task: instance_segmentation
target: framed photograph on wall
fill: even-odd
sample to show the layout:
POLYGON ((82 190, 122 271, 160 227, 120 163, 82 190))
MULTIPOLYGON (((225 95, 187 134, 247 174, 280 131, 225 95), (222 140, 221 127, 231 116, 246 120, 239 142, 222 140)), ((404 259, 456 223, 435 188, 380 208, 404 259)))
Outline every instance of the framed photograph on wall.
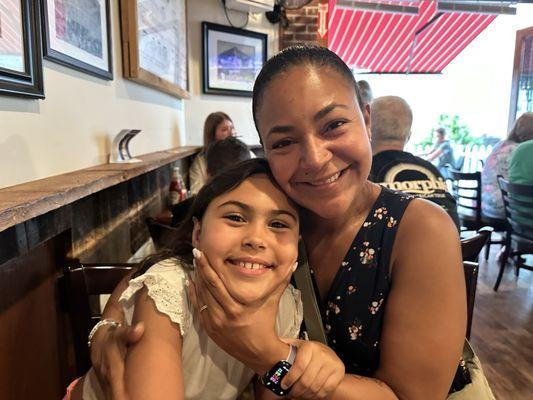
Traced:
POLYGON ((251 97, 254 81, 266 60, 267 56, 267 35, 265 34, 202 21, 203 41, 203 93, 251 97))
POLYGON ((186 0, 121 0, 121 22, 124 77, 138 83, 152 87, 179 98, 188 98, 188 65, 186 10, 186 0))
POLYGON ((3 1, 0 10, 0 95, 15 95, 36 98, 44 98, 40 26, 40 13, 38 1, 32 0, 3 1))
POLYGON ((44 58, 80 71, 107 80, 113 80, 111 32, 109 0, 42 0, 44 31, 44 58))

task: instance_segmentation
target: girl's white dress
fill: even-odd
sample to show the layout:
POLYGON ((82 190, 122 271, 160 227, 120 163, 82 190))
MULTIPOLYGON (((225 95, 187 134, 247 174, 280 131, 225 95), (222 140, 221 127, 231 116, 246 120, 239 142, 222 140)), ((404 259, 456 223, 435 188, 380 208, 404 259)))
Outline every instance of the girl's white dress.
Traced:
MULTIPOLYGON (((182 337, 182 348, 183 376, 185 399, 207 400, 212 399, 234 399, 243 391, 254 376, 254 372, 239 361, 227 354, 212 341, 202 327, 199 318, 188 297, 185 283, 189 269, 174 260, 165 260, 153 266, 144 274, 131 280, 128 287, 120 297, 120 302, 124 310, 126 323, 131 325, 134 309, 135 295, 144 285, 148 290, 148 294, 153 300, 158 310, 167 315, 174 322, 179 324, 182 337)), ((299 291, 290 285, 281 297, 276 326, 279 337, 297 338, 303 316, 303 309, 299 291)), ((82 397, 86 400, 101 400, 105 398, 92 368, 85 378, 82 397)))

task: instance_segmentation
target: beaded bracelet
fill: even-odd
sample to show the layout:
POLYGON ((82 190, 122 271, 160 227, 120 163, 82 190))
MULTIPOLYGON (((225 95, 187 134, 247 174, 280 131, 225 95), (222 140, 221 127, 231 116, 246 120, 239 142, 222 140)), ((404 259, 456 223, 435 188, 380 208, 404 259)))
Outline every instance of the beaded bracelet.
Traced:
POLYGON ((100 327, 109 325, 114 328, 118 328, 122 326, 123 325, 119 322, 111 319, 104 319, 100 321, 93 327, 88 336, 88 341, 87 343, 89 348, 91 347, 91 343, 94 336, 100 327))

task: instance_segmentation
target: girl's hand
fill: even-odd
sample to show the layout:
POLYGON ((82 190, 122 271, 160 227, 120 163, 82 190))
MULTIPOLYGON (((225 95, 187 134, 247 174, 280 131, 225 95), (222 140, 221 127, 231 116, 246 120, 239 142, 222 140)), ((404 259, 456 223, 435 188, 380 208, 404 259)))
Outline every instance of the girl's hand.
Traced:
POLYGON ((222 349, 261 375, 268 371, 274 364, 287 356, 289 346, 278 338, 275 329, 276 318, 278 311, 280 299, 290 279, 292 271, 288 273, 283 283, 265 298, 255 304, 241 304, 230 295, 217 273, 210 265, 205 255, 201 253, 196 259, 196 281, 189 280, 189 295, 196 310, 199 314, 203 326, 212 340, 216 342, 222 349))
POLYGON ((144 327, 142 322, 132 327, 124 327, 114 328, 107 326, 101 327, 95 334, 92 340, 90 352, 92 364, 101 387, 105 394, 107 399, 118 400, 127 400, 128 398, 125 387, 125 382, 124 369, 127 346, 139 341, 144 333, 144 327))
POLYGON ((327 346, 317 342, 311 341, 282 338, 285 342, 297 346, 296 359, 289 372, 282 381, 282 387, 287 388, 293 386, 288 397, 296 399, 323 399, 327 398, 332 394, 343 379, 345 374, 345 370, 343 362, 338 358, 334 351, 327 346))

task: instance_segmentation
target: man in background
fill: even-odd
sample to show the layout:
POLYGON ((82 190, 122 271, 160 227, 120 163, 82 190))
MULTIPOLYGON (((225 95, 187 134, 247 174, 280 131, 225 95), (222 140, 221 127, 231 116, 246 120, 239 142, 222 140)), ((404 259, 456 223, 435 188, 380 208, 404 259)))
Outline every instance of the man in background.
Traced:
POLYGON ((452 148, 450 142, 446 137, 446 130, 443 128, 439 128, 435 130, 436 140, 434 147, 430 153, 425 156, 426 160, 434 163, 439 170, 442 175, 446 177, 448 176, 446 166, 448 164, 452 166, 452 168, 455 167, 455 162, 452 148))
POLYGON ((391 189, 401 191, 414 196, 424 198, 441 206, 452 218, 458 229, 460 225, 455 200, 452 195, 448 192, 445 180, 436 167, 432 163, 403 150, 411 134, 412 118, 412 111, 405 100, 396 96, 384 96, 376 99, 371 103, 370 110, 373 158, 370 176, 370 180, 391 189))
POLYGON ((359 80, 357 81, 358 91, 359 93, 361 98, 364 105, 370 105, 373 99, 373 96, 371 88, 368 82, 364 80, 359 80))

